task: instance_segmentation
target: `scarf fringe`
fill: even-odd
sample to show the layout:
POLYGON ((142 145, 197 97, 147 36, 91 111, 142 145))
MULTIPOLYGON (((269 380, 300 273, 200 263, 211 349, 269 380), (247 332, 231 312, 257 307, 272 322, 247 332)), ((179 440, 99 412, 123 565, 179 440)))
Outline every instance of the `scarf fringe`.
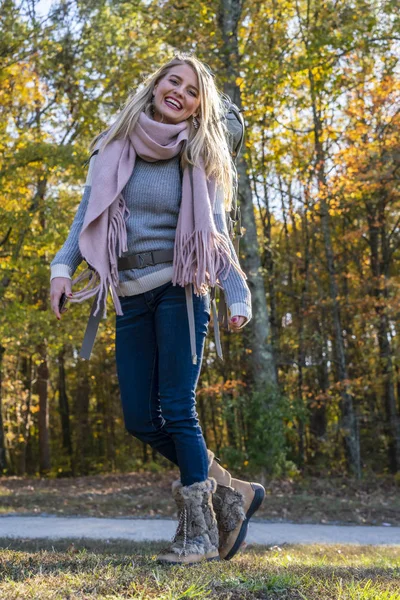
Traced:
MULTIPOLYGON (((102 287, 102 284, 100 276, 96 270, 95 272, 92 268, 87 268, 76 278, 72 280, 72 286, 74 286, 78 283, 85 279, 89 278, 89 283, 80 290, 74 293, 73 297, 69 299, 71 303, 72 302, 76 302, 80 303, 94 296, 99 292, 102 287)), ((95 315, 97 314, 100 308, 100 302, 101 294, 99 296, 96 308, 95 315)), ((106 305, 104 308, 104 316, 106 316, 106 305)))
POLYGON ((84 299, 92 297, 98 290, 100 279, 99 274, 88 266, 79 276, 72 280, 72 287, 84 280, 89 279, 88 283, 78 292, 74 292, 74 296, 70 299, 73 303, 75 301, 80 302, 84 299))
POLYGON ((117 249, 118 246, 118 257, 128 250, 127 243, 127 233, 125 220, 129 216, 130 212, 125 203, 123 196, 121 194, 118 199, 118 204, 115 213, 109 223, 108 232, 108 254, 110 258, 110 271, 108 275, 104 276, 89 268, 85 269, 77 278, 72 281, 72 286, 90 277, 88 284, 78 292, 75 292, 71 302, 81 302, 98 294, 96 309, 93 314, 96 316, 100 310, 102 300, 104 300, 104 310, 103 317, 106 318, 107 314, 107 302, 108 288, 110 288, 112 299, 118 316, 123 314, 117 291, 119 284, 117 249))
POLYGON ((113 285, 112 288, 115 292, 119 284, 117 249, 118 246, 118 257, 121 257, 123 252, 128 251, 127 240, 126 219, 130 213, 126 205, 123 197, 121 193, 118 199, 117 208, 113 217, 110 221, 108 231, 108 254, 110 258, 110 272, 111 280, 113 285))
POLYGON ((97 315, 101 307, 102 300, 104 300, 104 305, 103 318, 106 318, 107 314, 107 302, 108 289, 110 288, 113 301, 117 315, 123 315, 122 310, 118 296, 113 282, 110 277, 101 278, 101 276, 95 271, 88 268, 72 281, 72 286, 88 276, 87 272, 91 273, 92 277, 87 285, 79 291, 74 293, 73 297, 69 299, 72 302, 80 303, 98 294, 96 308, 93 314, 95 316, 97 315))
POLYGON ((173 285, 177 284, 183 287, 192 282, 196 295, 206 295, 209 286, 213 287, 218 284, 223 272, 227 269, 223 281, 227 278, 232 266, 247 279, 247 277, 238 264, 232 259, 229 243, 223 235, 217 232, 195 231, 190 234, 185 234, 175 239, 174 252, 174 270, 172 279, 173 285))

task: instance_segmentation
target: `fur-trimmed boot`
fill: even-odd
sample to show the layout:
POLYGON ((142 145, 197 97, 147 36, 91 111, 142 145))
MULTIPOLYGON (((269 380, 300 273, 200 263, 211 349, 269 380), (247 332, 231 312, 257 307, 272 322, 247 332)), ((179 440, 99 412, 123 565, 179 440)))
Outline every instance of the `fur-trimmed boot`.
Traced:
POLYGON ((219 554, 222 559, 229 560, 238 552, 247 535, 249 520, 261 505, 265 495, 265 488, 259 483, 250 483, 231 477, 230 473, 219 464, 219 460, 210 449, 208 450, 209 476, 217 481, 217 489, 212 497, 213 505, 218 524, 219 536, 219 554))
POLYGON ((157 562, 168 564, 194 564, 202 561, 219 560, 218 542, 218 526, 213 508, 212 497, 218 486, 214 478, 210 477, 204 481, 194 483, 188 486, 182 486, 180 478, 172 483, 172 494, 177 504, 179 512, 179 524, 174 537, 168 547, 161 550, 157 557, 157 562))

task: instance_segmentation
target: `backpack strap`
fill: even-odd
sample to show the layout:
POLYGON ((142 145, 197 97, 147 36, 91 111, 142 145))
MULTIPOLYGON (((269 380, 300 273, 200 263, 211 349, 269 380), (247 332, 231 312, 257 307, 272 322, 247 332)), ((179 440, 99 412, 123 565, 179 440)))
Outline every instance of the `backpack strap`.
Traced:
MULTIPOLYGON (((213 286, 210 293, 211 307, 213 317, 214 335, 215 342, 216 346, 217 354, 223 361, 223 357, 220 337, 219 326, 219 316, 217 313, 216 300, 215 298, 216 286, 213 286)), ((220 303, 222 297, 223 299, 223 294, 220 294, 220 303)))
POLYGON ((96 149, 91 153, 89 157, 83 164, 84 167, 88 166, 90 162, 91 158, 99 153, 99 149, 96 149))
POLYGON ((233 158, 236 159, 240 152, 243 144, 245 132, 245 124, 241 109, 234 103, 228 95, 224 94, 223 95, 225 107, 225 114, 223 118, 229 133, 228 141, 228 145, 233 158))
POLYGON ((228 129, 230 129, 231 123, 236 121, 235 126, 235 133, 234 146, 232 149, 232 153, 234 160, 238 156, 241 150, 244 140, 245 124, 243 116, 241 110, 232 102, 230 102, 228 110, 226 117, 228 129))
MULTIPOLYGON (((85 166, 89 165, 91 158, 99 153, 99 148, 96 148, 90 155, 88 159, 83 163, 83 166, 85 166)), ((99 143, 102 139, 105 135, 106 136, 110 128, 107 128, 105 131, 100 134, 96 142, 96 145, 99 145, 99 143)))

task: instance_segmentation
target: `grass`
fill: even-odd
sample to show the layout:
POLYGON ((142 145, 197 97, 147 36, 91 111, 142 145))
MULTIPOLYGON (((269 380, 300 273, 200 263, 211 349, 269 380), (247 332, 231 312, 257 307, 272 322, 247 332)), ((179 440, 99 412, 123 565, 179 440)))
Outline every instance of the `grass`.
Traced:
MULTIPOLYGON (((16 477, 0 477, 0 514, 34 514, 45 513, 59 515, 74 515, 107 517, 118 516, 145 517, 157 516, 176 517, 176 508, 170 494, 171 482, 179 476, 178 469, 157 473, 146 472, 102 475, 74 478, 52 479, 16 477)), ((367 480, 359 482, 339 477, 271 480, 266 483, 266 496, 262 506, 257 513, 257 518, 266 519, 272 522, 290 521, 300 523, 342 523, 366 525, 380 525, 384 523, 400 526, 400 500, 399 485, 393 478, 369 476, 367 480)), ((243 479, 249 480, 244 474, 243 479)))
POLYGON ((282 599, 291 600, 400 600, 400 547, 299 545, 265 546, 249 546, 232 560, 185 567, 160 565, 156 563, 156 554, 166 543, 135 543, 123 541, 102 542, 86 540, 72 542, 68 540, 54 542, 23 540, 0 540, 0 600, 34 599, 59 600, 92 599, 106 600, 126 598, 172 600, 195 598, 199 600, 205 598, 212 600, 282 599))

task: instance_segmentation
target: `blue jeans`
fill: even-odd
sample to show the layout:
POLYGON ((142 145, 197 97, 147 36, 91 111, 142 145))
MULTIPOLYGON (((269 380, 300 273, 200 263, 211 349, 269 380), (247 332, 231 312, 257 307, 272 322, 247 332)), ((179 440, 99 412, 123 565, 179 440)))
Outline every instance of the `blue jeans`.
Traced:
POLYGON ((148 444, 173 463, 179 466, 182 484, 186 485, 205 480, 208 476, 208 459, 206 446, 196 410, 196 398, 195 391, 201 369, 204 345, 210 319, 210 294, 198 297, 192 290, 196 337, 197 365, 192 364, 188 317, 186 305, 185 288, 170 282, 144 293, 120 298, 123 316, 116 316, 116 361, 125 425, 129 433, 148 444))

